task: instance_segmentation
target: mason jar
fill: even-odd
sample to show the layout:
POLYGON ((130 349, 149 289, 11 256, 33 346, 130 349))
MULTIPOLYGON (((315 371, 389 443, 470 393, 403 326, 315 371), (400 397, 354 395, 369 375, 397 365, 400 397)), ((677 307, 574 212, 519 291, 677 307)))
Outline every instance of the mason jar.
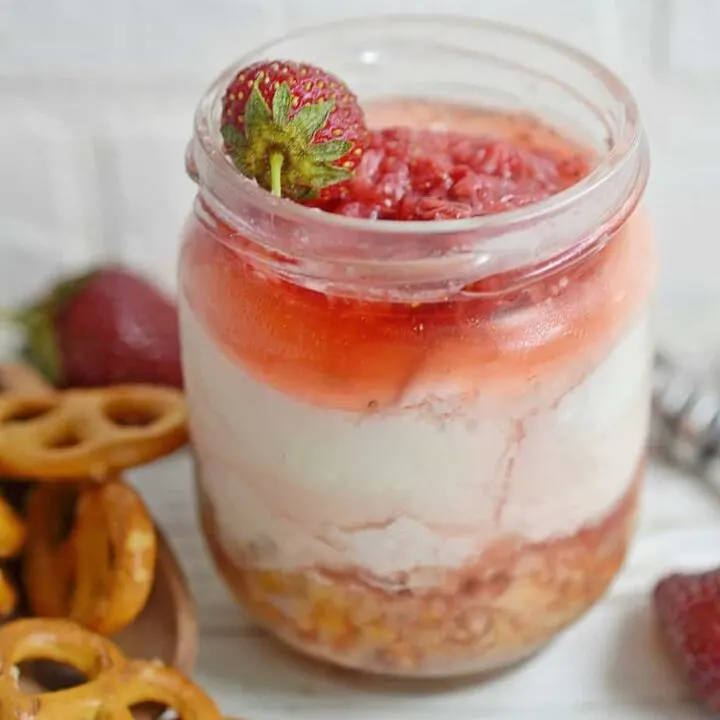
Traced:
POLYGON ((324 25, 288 36, 245 55, 217 79, 200 102, 186 164, 199 189, 185 232, 179 267, 183 360, 196 461, 199 510, 210 553, 227 584, 252 617, 292 647, 332 663, 380 674, 425 677, 479 673, 504 667, 530 655, 585 613, 605 593, 622 564, 632 535, 646 452, 652 349, 647 312, 657 270, 653 241, 640 201, 648 173, 648 149, 634 100, 619 79, 593 60, 553 40, 508 26, 463 18, 389 17, 324 25), (222 94, 239 69, 261 59, 299 59, 331 70, 357 93, 371 125, 416 125, 468 130, 474 114, 492 109, 499 128, 505 118, 533 118, 538 131, 586 150, 593 167, 577 183, 550 197, 503 212, 465 219, 405 222, 335 215, 275 197, 238 173, 223 152, 219 128, 222 94))

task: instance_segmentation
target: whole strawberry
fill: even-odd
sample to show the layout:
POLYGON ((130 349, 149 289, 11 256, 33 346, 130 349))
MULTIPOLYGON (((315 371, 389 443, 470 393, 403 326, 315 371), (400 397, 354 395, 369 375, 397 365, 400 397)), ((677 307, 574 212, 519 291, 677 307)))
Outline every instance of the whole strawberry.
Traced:
POLYGON ((275 195, 301 202, 316 199, 329 199, 341 195, 343 183, 350 179, 363 154, 368 135, 363 113, 354 94, 340 80, 321 69, 311 65, 286 61, 257 63, 238 72, 223 97, 221 129, 226 151, 239 170, 275 195))
POLYGON ((176 307, 157 289, 143 278, 122 267, 110 266, 62 281, 34 305, 14 315, 26 332, 25 356, 36 367, 56 386, 101 386, 124 383, 149 383, 182 387, 178 319, 176 307))
POLYGON ((654 597, 656 614, 670 650, 700 700, 714 712, 720 712, 720 568, 709 572, 692 574, 673 574, 660 581, 655 589, 654 597))

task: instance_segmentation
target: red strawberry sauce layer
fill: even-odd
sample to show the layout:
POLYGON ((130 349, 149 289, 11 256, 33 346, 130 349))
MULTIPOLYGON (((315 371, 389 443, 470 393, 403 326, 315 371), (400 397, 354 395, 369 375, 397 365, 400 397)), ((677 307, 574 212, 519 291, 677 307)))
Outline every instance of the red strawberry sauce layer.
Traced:
MULTIPOLYGON (((489 276, 467 288, 473 292, 421 304, 337 296, 301 286, 257 267, 241 253, 246 240, 216 218, 210 226, 195 222, 186 238, 181 265, 181 280, 187 304, 224 354, 255 378, 284 393, 320 406, 363 412, 412 404, 424 388, 450 385, 460 394, 482 387, 499 395, 525 392, 532 379, 566 373, 569 362, 581 376, 609 351, 641 312, 655 277, 652 241, 644 216, 635 214, 610 244, 518 288, 517 281, 538 268, 519 268, 511 279, 517 289, 501 293, 510 280, 505 276, 489 276)), ((507 210, 551 195, 572 184, 588 170, 587 154, 535 119, 478 113, 476 109, 450 108, 428 103, 386 104, 368 111, 371 127, 392 128, 376 130, 356 178, 344 188, 344 199, 324 202, 323 210, 367 217, 439 219, 507 210), (397 129, 399 118, 409 126, 397 129)))
POLYGON ((372 131, 369 144, 353 179, 342 193, 341 199, 318 204, 325 211, 355 217, 389 220, 435 220, 464 218, 502 212, 543 200, 571 186, 587 174, 590 167, 586 153, 528 146, 494 135, 480 135, 403 127, 392 127, 372 131))

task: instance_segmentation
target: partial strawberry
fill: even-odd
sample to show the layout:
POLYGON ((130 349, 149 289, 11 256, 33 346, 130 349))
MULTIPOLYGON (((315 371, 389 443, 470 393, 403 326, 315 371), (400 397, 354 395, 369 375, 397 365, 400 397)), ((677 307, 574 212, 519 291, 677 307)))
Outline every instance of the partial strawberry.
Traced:
POLYGON ((322 69, 307 64, 285 61, 257 63, 238 72, 223 97, 221 129, 226 151, 239 170, 275 195, 301 202, 316 199, 324 200, 341 196, 344 182, 351 179, 366 146, 368 135, 363 112, 355 96, 342 81, 322 69))
POLYGON ((122 267, 111 265, 62 281, 31 306, 14 314, 13 318, 26 332, 25 356, 27 360, 39 370, 55 385, 63 387, 101 386, 124 383, 148 383, 182 387, 178 317, 175 305, 147 280, 122 267))
POLYGON ((709 572, 690 574, 673 574, 661 580, 655 588, 654 597, 655 610, 662 630, 670 650, 689 683, 701 701, 714 712, 720 712, 720 568, 709 572))

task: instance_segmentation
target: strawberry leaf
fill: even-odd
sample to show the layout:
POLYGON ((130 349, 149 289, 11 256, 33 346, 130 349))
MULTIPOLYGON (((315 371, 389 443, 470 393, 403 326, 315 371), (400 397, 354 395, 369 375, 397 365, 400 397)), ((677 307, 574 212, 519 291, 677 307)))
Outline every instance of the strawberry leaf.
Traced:
POLYGON ((227 124, 221 128, 221 133, 228 151, 233 154, 238 151, 244 150, 247 144, 247 141, 245 136, 236 126, 227 124))
POLYGON ((273 120, 279 127, 283 128, 287 125, 292 101, 290 90, 286 82, 283 82, 277 89, 273 98, 272 109, 273 120))
POLYGON ((341 158, 349 152, 352 147, 352 143, 348 141, 338 140, 334 140, 314 145, 310 148, 310 155, 315 162, 332 162, 341 158))
POLYGON ((244 172, 246 148, 248 144, 247 139, 243 133, 236 127, 232 125, 226 125, 221 128, 221 133, 224 140, 227 153, 234 164, 242 172, 244 172))
POLYGON ((86 286, 97 272, 97 268, 93 268, 81 274, 64 279, 57 283, 51 291, 34 309, 37 312, 43 312, 53 317, 68 302, 74 297, 84 290, 86 286))
POLYGON ((329 165, 323 164, 315 167, 313 173, 312 184, 314 189, 321 189, 325 187, 343 182, 352 178, 353 174, 349 170, 329 165))
POLYGON ((295 115, 287 126, 300 132, 308 143, 311 142, 316 132, 324 126, 327 121, 328 117, 334 106, 334 101, 331 100, 303 106, 295 115))
POLYGON ((258 87, 259 77, 255 83, 249 97, 245 110, 245 120, 246 136, 249 138, 257 132, 264 126, 266 126, 272 122, 272 115, 270 110, 258 87))
POLYGON ((62 364, 51 316, 37 315, 27 327, 27 336, 24 351, 25 359, 34 367, 53 385, 59 385, 62 379, 62 364))
POLYGON ((317 198, 319 194, 317 190, 312 188, 303 188, 298 190, 296 200, 300 201, 304 201, 313 199, 317 198))

